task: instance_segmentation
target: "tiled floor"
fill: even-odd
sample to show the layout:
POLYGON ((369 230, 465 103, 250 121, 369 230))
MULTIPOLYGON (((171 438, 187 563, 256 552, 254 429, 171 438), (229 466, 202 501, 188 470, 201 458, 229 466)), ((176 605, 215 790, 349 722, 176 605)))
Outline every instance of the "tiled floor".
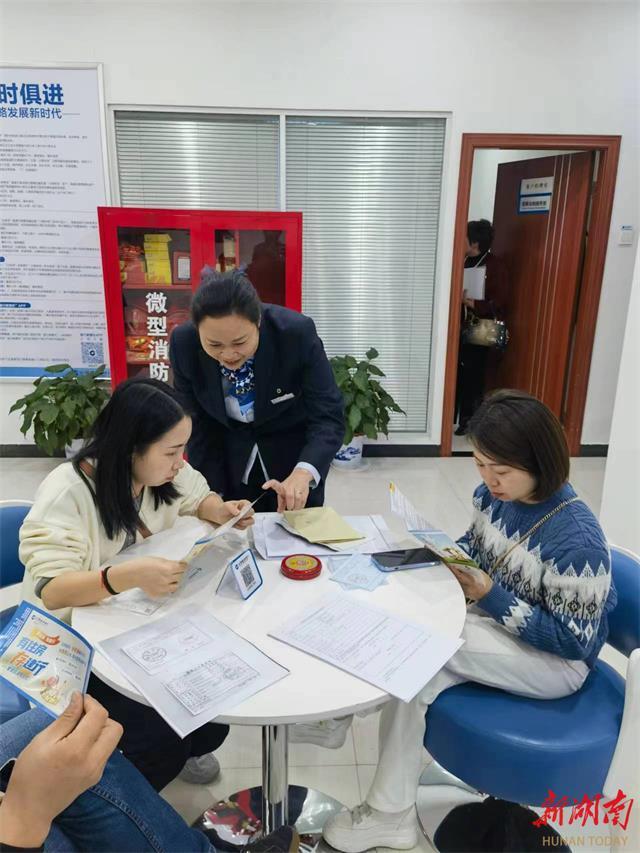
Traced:
MULTIPOLYGON (((399 487, 433 523, 456 535, 463 533, 469 517, 471 494, 479 480, 471 458, 453 458, 369 459, 363 471, 351 473, 332 471, 327 484, 327 503, 342 513, 383 513, 397 532, 402 532, 402 524, 388 514, 388 483, 392 478, 399 487)), ((344 746, 338 750, 329 750, 310 745, 294 744, 290 747, 290 781, 323 790, 350 807, 364 799, 373 776, 377 759, 377 714, 356 719, 344 746)), ((235 726, 218 754, 223 768, 217 784, 206 787, 190 785, 177 781, 166 787, 164 794, 187 820, 192 820, 217 798, 260 783, 260 733, 258 728, 235 726)), ((0 464, 1 499, 16 498, 31 500, 41 479, 61 460, 23 459, 1 459, 0 464)), ((599 509, 605 460, 598 458, 573 459, 571 479, 577 491, 597 515, 599 509)), ((624 659, 612 650, 606 650, 607 659, 624 672, 624 659)), ((425 840, 417 849, 423 851, 432 849, 425 840)))

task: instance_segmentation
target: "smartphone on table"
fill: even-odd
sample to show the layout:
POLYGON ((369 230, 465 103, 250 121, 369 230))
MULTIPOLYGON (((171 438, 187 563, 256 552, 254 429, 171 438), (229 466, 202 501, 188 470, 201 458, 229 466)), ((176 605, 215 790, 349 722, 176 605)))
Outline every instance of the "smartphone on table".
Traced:
POLYGON ((435 553, 428 548, 424 547, 416 547, 418 548, 401 549, 375 553, 371 555, 373 562, 379 570, 386 572, 422 568, 438 565, 441 560, 435 553))

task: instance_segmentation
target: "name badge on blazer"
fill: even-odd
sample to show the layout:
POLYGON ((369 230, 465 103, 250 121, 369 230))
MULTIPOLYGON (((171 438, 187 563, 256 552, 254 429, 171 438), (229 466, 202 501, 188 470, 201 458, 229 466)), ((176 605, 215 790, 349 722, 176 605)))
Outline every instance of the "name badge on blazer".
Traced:
POLYGON ((292 393, 287 393, 280 396, 274 398, 269 401, 273 404, 278 404, 288 400, 293 399, 295 395, 292 393))

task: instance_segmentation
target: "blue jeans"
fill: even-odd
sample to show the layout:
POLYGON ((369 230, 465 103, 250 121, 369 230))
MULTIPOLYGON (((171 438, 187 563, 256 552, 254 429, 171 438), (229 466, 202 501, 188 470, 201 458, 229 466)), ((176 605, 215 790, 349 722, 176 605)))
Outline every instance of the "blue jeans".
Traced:
MULTIPOLYGON (((192 851, 216 853, 205 835, 197 830, 191 829, 172 807, 161 798, 141 774, 117 749, 107 763, 100 782, 83 793, 54 820, 52 830, 45 843, 45 850, 58 853, 78 850, 115 853, 140 853, 144 851, 186 853, 192 851)), ((35 736, 52 722, 52 718, 39 709, 31 709, 0 726, 0 766, 10 758, 16 758, 35 736)))

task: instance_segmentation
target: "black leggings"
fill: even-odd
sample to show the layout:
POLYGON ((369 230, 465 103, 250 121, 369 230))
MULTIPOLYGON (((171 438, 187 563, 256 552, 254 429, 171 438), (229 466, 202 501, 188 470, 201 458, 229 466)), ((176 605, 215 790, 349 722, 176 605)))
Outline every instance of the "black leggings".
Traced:
POLYGON ((124 733, 118 747, 158 792, 180 773, 188 758, 201 756, 213 751, 223 743, 230 729, 227 725, 212 723, 205 724, 183 739, 169 726, 155 710, 148 706, 132 700, 113 689, 92 674, 89 681, 88 692, 108 710, 110 716, 124 727, 124 733))

